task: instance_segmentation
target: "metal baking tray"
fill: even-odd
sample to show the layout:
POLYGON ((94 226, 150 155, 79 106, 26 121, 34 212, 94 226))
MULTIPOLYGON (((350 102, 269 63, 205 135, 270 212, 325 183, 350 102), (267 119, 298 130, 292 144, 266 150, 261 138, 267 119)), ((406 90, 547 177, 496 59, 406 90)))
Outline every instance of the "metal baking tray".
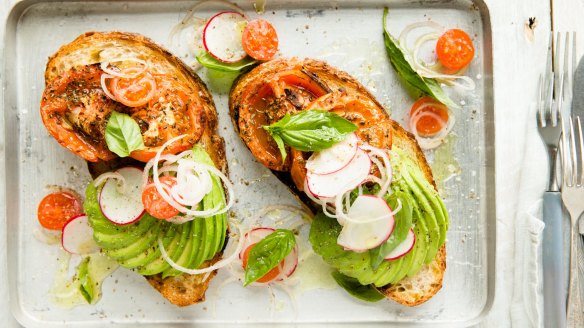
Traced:
MULTIPOLYGON (((408 23, 431 19, 450 27, 464 28, 473 37, 477 55, 467 73, 477 81, 477 90, 458 99, 464 103, 463 109, 456 112, 457 121, 450 144, 455 160, 442 166, 458 174, 442 184, 442 189, 452 220, 447 241, 447 268, 442 290, 431 300, 415 308, 407 308, 388 300, 372 304, 355 300, 332 284, 327 274, 310 273, 326 268, 317 258, 300 264, 300 284, 295 287, 296 311, 286 295, 276 290, 274 308, 270 309, 270 294, 263 288, 244 288, 234 283, 218 289, 227 276, 223 271, 212 282, 204 303, 180 309, 167 302, 138 275, 120 268, 104 283, 102 300, 95 306, 80 306, 70 310, 61 309, 50 302, 48 296, 57 264, 58 247, 50 247, 36 240, 31 232, 37 227, 36 208, 48 185, 62 185, 82 191, 89 178, 84 162, 57 144, 48 134, 42 124, 38 110, 44 84, 43 73, 48 56, 83 32, 90 30, 121 30, 141 33, 166 46, 169 31, 185 14, 193 1, 60 1, 22 0, 12 7, 6 22, 4 75, 4 106, 6 159, 6 226, 11 310, 18 321, 28 327, 92 327, 113 324, 121 326, 213 325, 222 327, 240 325, 273 324, 301 326, 351 324, 365 326, 398 325, 444 327, 468 326, 480 322, 490 310, 494 297, 496 271, 495 262, 495 206, 494 125, 491 29, 488 8, 481 0, 362 1, 268 1, 264 17, 274 23, 280 36, 282 55, 321 58, 353 75, 374 93, 398 121, 402 121, 412 101, 404 90, 388 62, 383 45, 381 23, 382 7, 391 7, 389 29, 395 35, 408 23)), ((235 184, 238 201, 234 211, 237 216, 246 218, 269 204, 296 204, 296 200, 269 172, 253 159, 235 133, 228 116, 226 90, 219 90, 209 82, 220 117, 220 134, 226 139, 231 178, 235 184)), ((251 1, 239 1, 243 9, 253 12, 251 1)))

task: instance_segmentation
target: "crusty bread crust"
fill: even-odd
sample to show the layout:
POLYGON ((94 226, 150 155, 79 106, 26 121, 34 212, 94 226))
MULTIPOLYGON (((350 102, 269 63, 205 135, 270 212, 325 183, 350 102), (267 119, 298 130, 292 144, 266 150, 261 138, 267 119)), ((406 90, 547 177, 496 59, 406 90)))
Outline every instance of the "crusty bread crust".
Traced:
MULTIPOLYGON (((258 87, 270 80, 279 72, 292 69, 300 69, 307 74, 311 74, 313 80, 317 81, 332 92, 341 91, 351 94, 358 94, 370 98, 385 115, 389 118, 383 107, 368 90, 350 75, 329 65, 324 62, 312 59, 282 58, 262 64, 246 74, 239 77, 232 88, 229 100, 230 113, 235 129, 239 132, 239 112, 241 108, 241 104, 245 101, 246 91, 250 86, 258 87)), ((387 297, 401 304, 408 306, 419 305, 432 297, 441 289, 446 263, 446 254, 445 245, 443 245, 432 262, 426 265, 414 276, 403 279, 398 284, 385 286, 379 289, 387 297)), ((436 187, 431 170, 421 149, 412 134, 406 131, 396 121, 391 121, 392 139, 392 145, 402 149, 414 159, 425 174, 426 179, 436 187)), ((310 208, 316 211, 319 207, 308 199, 305 194, 297 189, 290 176, 289 172, 283 171, 272 171, 283 183, 287 185, 300 201, 310 208)))
MULTIPOLYGON (((199 95, 200 103, 204 108, 204 131, 198 143, 203 146, 217 167, 227 174, 227 165, 224 141, 217 133, 217 115, 212 96, 201 79, 179 59, 150 39, 138 34, 121 32, 87 32, 80 36, 70 43, 63 46, 53 55, 49 58, 45 73, 45 81, 46 85, 72 68, 99 63, 110 60, 129 57, 147 60, 150 64, 149 69, 154 73, 172 76, 193 93, 199 95)), ((181 306, 193 304, 204 300, 205 292, 211 279, 216 275, 215 271, 205 279, 205 275, 193 275, 183 274, 179 276, 162 279, 160 275, 149 276, 145 277, 153 287, 172 303, 181 306)), ((100 174, 102 170, 119 166, 124 160, 117 159, 111 162, 88 163, 91 175, 100 174)), ((220 253, 214 260, 205 262, 201 267, 207 267, 222 257, 220 253)), ((121 62, 120 67, 130 63, 121 62)))

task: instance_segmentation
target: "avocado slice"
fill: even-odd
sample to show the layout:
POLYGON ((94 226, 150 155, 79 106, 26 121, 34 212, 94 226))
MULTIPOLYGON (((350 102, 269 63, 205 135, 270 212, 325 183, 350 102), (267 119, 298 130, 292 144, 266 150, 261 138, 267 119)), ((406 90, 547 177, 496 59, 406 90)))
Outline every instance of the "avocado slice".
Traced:
MULTIPOLYGON (((170 257, 173 262, 182 266, 186 266, 185 262, 187 262, 190 258, 190 254, 192 250, 192 237, 191 233, 193 228, 193 221, 182 224, 183 228, 181 239, 179 243, 179 247, 174 254, 170 257)), ((169 276, 175 276, 183 273, 171 267, 170 267, 162 272, 162 278, 165 278, 169 276)))
POLYGON ((115 249, 104 249, 104 253, 110 257, 119 261, 124 261, 135 257, 144 252, 153 245, 156 245, 160 229, 160 225, 157 221, 157 223, 152 225, 151 229, 148 230, 140 239, 126 247, 115 249))
POLYGON ((394 283, 398 282, 407 276, 407 274, 411 268, 412 265, 415 257, 415 248, 413 248, 410 252, 403 257, 402 256, 403 261, 402 265, 399 271, 390 283, 394 283))
MULTIPOLYGON (((183 226, 169 223, 164 223, 164 227, 165 231, 161 232, 162 235, 164 235, 163 242, 164 247, 168 254, 175 254, 175 253, 179 246, 182 235, 183 226)), ((157 274, 165 270, 171 266, 167 262, 161 255, 159 247, 157 250, 159 253, 158 257, 151 262, 138 267, 137 270, 140 274, 145 275, 152 275, 157 274)))
POLYGON ((443 202, 439 199, 439 195, 425 179, 418 174, 414 173, 412 176, 417 185, 421 189, 432 208, 435 215, 436 221, 439 228, 439 232, 440 236, 439 238, 438 247, 442 246, 445 240, 448 223, 447 217, 443 210, 445 210, 443 202))
MULTIPOLYGON (((151 263, 157 260, 162 258, 162 253, 158 245, 158 239, 162 237, 162 243, 166 246, 176 235, 176 229, 172 228, 175 224, 160 221, 160 229, 157 237, 150 246, 150 247, 140 254, 139 255, 125 261, 120 262, 121 265, 127 268, 134 268, 139 272, 145 267, 151 263)), ((164 263, 168 264, 163 258, 164 263)))
POLYGON ((412 262, 412 264, 407 274, 408 277, 415 275, 420 269, 425 262, 428 246, 429 239, 427 227, 426 226, 424 220, 418 220, 414 229, 416 237, 416 243, 413 250, 415 256, 412 262))
POLYGON ((404 171, 401 171, 403 179, 406 181, 414 197, 417 201, 421 208, 422 215, 421 219, 425 221, 428 232, 429 240, 427 253, 426 254, 425 263, 431 262, 434 258, 439 248, 440 236, 440 232, 434 210, 430 204, 423 191, 417 185, 414 177, 415 173, 411 173, 412 169, 411 164, 407 163, 404 171))
POLYGON ((122 232, 115 234, 107 234, 96 231, 94 231, 94 239, 99 246, 104 249, 113 249, 126 247, 132 244, 141 238, 155 223, 156 219, 148 219, 149 215, 145 215, 141 220, 134 224, 134 229, 130 232, 122 232))
POLYGON ((193 229, 191 233, 191 237, 190 237, 193 241, 190 261, 189 267, 197 268, 204 261, 202 249, 204 247, 203 245, 206 241, 204 237, 205 223, 204 218, 197 218, 193 220, 193 229))

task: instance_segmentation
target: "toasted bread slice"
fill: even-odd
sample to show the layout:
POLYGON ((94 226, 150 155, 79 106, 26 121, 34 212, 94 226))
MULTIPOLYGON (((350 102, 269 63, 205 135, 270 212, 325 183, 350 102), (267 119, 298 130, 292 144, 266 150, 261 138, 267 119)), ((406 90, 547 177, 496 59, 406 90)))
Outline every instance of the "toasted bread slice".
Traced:
MULTIPOLYGON (((249 118, 245 118, 243 114, 251 96, 261 91, 261 86, 268 83, 273 83, 275 77, 282 72, 299 71, 305 74, 304 78, 328 93, 339 92, 355 95, 375 104, 379 121, 386 126, 380 128, 391 130, 391 144, 401 149, 417 162, 424 173, 427 180, 435 186, 431 170, 420 147, 413 136, 402 128, 399 124, 392 120, 372 94, 356 80, 348 74, 333 67, 321 61, 309 59, 285 58, 271 61, 260 65, 238 79, 235 83, 231 91, 229 100, 231 117, 236 128, 246 145, 250 148, 249 135, 242 134, 242 129, 247 129, 250 123, 249 118)), ((385 286, 380 289, 387 297, 407 306, 415 306, 428 300, 440 290, 446 265, 446 258, 445 245, 442 245, 435 258, 432 262, 424 266, 415 276, 403 279, 398 284, 385 286)), ((305 205, 317 211, 319 207, 309 200, 290 174, 291 164, 280 160, 283 164, 270 166, 270 162, 265 163, 262 159, 257 159, 273 170, 272 171, 305 205)), ((303 104, 297 100, 303 97, 289 97, 292 93, 288 92, 278 96, 270 108, 273 112, 267 115, 271 120, 267 123, 272 123, 278 120, 286 113, 305 109, 308 101, 303 104), (282 111, 280 107, 287 102, 296 102, 295 106, 289 106, 282 111)), ((257 153, 257 149, 250 149, 253 154, 257 153)))
MULTIPOLYGON (((120 32, 87 32, 68 44, 61 47, 55 54, 50 57, 46 67, 44 84, 48 85, 71 69, 82 67, 120 58, 131 58, 147 59, 150 64, 149 68, 153 73, 169 75, 196 96, 204 112, 200 123, 204 125, 202 133, 196 143, 202 145, 213 161, 217 168, 227 174, 227 163, 225 157, 225 147, 223 139, 217 134, 217 115, 212 97, 205 85, 199 77, 179 59, 146 37, 137 34, 120 32)), ((172 303, 181 306, 193 304, 204 300, 204 295, 210 281, 214 276, 215 272, 208 276, 183 274, 179 276, 162 279, 160 275, 146 276, 150 284, 172 303)), ((90 171, 94 177, 117 166, 140 163, 127 158, 123 159, 118 158, 107 162, 88 163, 90 171)), ((211 261, 206 262, 200 267, 207 267, 222 257, 220 253, 211 261)))

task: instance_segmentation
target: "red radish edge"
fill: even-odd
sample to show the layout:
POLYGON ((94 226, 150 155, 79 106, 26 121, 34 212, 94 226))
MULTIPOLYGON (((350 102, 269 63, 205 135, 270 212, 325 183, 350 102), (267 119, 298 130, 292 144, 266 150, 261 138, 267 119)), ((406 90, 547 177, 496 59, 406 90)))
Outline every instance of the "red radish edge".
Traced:
POLYGON ((358 148, 356 153, 352 160, 344 167, 340 170, 333 173, 320 175, 307 172, 306 177, 307 181, 308 191, 309 192, 316 197, 323 199, 335 197, 339 192, 343 192, 354 188, 361 184, 367 177, 371 169, 371 160, 368 154, 363 149, 358 148), (316 177, 320 176, 322 177, 326 176, 328 177, 336 175, 345 176, 346 174, 345 170, 351 166, 351 164, 358 158, 357 153, 362 152, 366 157, 368 161, 368 167, 365 174, 358 182, 354 183, 353 182, 354 186, 347 184, 343 186, 343 190, 337 190, 337 193, 333 195, 321 195, 317 194, 314 190, 314 185, 311 189, 310 177, 316 177))
POLYGON ((298 265, 298 246, 296 245, 289 255, 284 259, 284 267, 276 278, 279 282, 291 276, 295 271, 298 265))
MULTIPOLYGON (((239 259, 241 260, 245 251, 249 246, 258 242, 276 230, 274 228, 266 227, 256 227, 247 232, 244 237, 245 241, 241 251, 239 255, 239 259), (258 237, 257 241, 253 240, 258 237)), ((298 263, 298 249, 297 244, 289 255, 284 258, 284 266, 281 270, 279 275, 273 279, 266 283, 271 282, 275 280, 281 281, 290 276, 294 273, 297 267, 298 263)))
POLYGON ((241 251, 239 255, 239 259, 242 259, 245 251, 251 244, 254 244, 258 242, 264 238, 268 235, 275 231, 275 229, 268 227, 256 227, 247 232, 244 236, 244 244, 241 251), (256 242, 254 239, 257 238, 256 242))
MULTIPOLYGON (((69 243, 65 240, 72 232, 67 233, 69 225, 75 221, 85 218, 88 222, 88 218, 86 214, 80 214, 75 216, 66 222, 62 229, 61 240, 61 244, 64 250, 68 252, 68 253, 80 255, 88 253, 83 253, 78 250, 80 249, 73 249, 73 247, 68 247, 66 245, 74 241, 69 240, 69 243)), ((92 232, 87 236, 80 236, 77 233, 72 236, 79 237, 87 237, 87 240, 82 241, 84 244, 88 241, 93 241, 93 237, 92 228, 87 221, 87 225, 90 229, 86 231, 92 232)), ((100 249, 95 243, 94 252, 100 249)), ((79 247, 79 242, 74 247, 79 247)), ((92 252, 87 252, 90 253, 92 252)))
MULTIPOLYGON (((116 225, 123 226, 132 224, 136 222, 141 218, 143 217, 147 210, 143 209, 142 212, 138 215, 132 220, 128 222, 122 222, 124 223, 117 222, 115 221, 111 218, 103 211, 103 207, 101 205, 101 201, 104 188, 106 183, 108 183, 109 179, 105 181, 104 186, 102 186, 98 200, 99 205, 100 203, 100 210, 105 217, 112 223, 116 225)), ((130 168, 135 169, 141 172, 144 170, 140 168, 135 166, 125 166, 127 167, 122 167, 117 169, 116 172, 123 169, 130 168)), ((140 176, 142 176, 142 173, 141 174, 140 176)), ((125 186, 128 187, 128 185, 125 186)), ((141 203, 141 198, 140 201, 141 203)))
MULTIPOLYGON (((369 197, 373 198, 378 199, 386 206, 389 213, 390 213, 388 217, 391 221, 391 227, 385 237, 381 239, 379 243, 368 248, 362 248, 348 247, 340 243, 337 243, 341 246, 346 250, 357 252, 364 252, 368 250, 379 246, 388 240, 392 233, 395 227, 395 220, 393 215, 392 210, 387 203, 380 197, 373 195, 362 195, 358 197, 369 197)), ((355 224, 348 221, 344 224, 347 225, 355 224)), ((368 223, 363 223, 366 224, 368 223)))
POLYGON ((400 258, 406 255, 412 250, 414 246, 416 241, 416 237, 414 231, 410 228, 408 235, 405 240, 401 243, 389 254, 385 257, 385 260, 395 260, 400 258), (409 248, 408 248, 404 251, 399 249, 402 245, 406 245, 407 241, 408 242, 410 243, 409 248), (408 237, 412 236, 411 238, 408 237), (396 254, 393 253, 398 253, 396 254))
POLYGON ((226 14, 236 14, 240 16, 245 20, 247 21, 246 17, 242 14, 234 11, 224 11, 216 14, 211 17, 207 22, 203 30, 202 40, 205 51, 218 60, 225 63, 235 63, 244 59, 247 55, 244 50, 244 55, 243 57, 236 60, 226 60, 219 57, 209 50, 206 39, 207 29, 212 21, 212 20, 221 15, 226 14))
MULTIPOLYGON (((355 132, 346 137, 349 138, 349 136, 353 136, 355 139, 354 151, 353 151, 352 155, 343 165, 338 168, 336 168, 331 171, 327 171, 319 172, 315 170, 310 170, 307 166, 307 171, 309 171, 313 174, 324 175, 332 174, 337 172, 341 170, 351 163, 356 156, 357 153, 359 149, 359 140, 355 132)), ((332 149, 330 148, 326 149, 322 151, 329 151, 332 149)))

